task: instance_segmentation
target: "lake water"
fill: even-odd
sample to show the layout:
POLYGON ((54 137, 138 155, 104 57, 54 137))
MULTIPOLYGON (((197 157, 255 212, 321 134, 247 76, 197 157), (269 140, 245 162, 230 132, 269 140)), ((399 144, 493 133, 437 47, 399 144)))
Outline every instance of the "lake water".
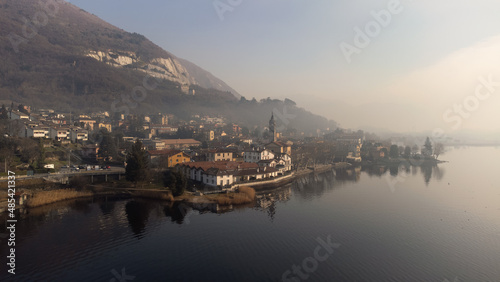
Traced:
MULTIPOLYGON (((62 203, 32 210, 21 218, 17 227, 16 276, 6 276, 3 263, 1 281, 273 281, 356 281, 500 281, 500 186, 498 181, 500 173, 500 149, 491 147, 471 147, 467 148, 452 148, 439 158, 450 162, 433 167, 414 167, 407 169, 362 168, 328 173, 300 180, 288 186, 261 194, 256 204, 223 212, 187 210, 161 202, 129 199, 99 199, 62 203)), ((6 238, 0 238, 0 253, 4 260, 7 255, 6 238)))

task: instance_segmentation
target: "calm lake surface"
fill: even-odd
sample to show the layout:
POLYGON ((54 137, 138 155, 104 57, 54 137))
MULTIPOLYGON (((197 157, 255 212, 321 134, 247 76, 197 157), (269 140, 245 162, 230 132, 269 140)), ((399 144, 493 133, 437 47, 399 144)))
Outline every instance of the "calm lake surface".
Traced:
MULTIPOLYGON (((99 199, 62 203, 30 211, 20 219, 17 227, 16 276, 1 276, 0 281, 278 281, 282 281, 283 274, 289 269, 288 281, 359 281, 500 281, 500 149, 491 147, 470 147, 466 148, 450 148, 440 159, 450 161, 434 167, 417 167, 394 169, 368 168, 331 172, 304 179, 285 187, 260 195, 256 204, 219 213, 188 210, 156 201, 125 199, 99 199), (328 241, 328 236, 335 246, 331 254, 327 253, 318 240, 328 241), (293 265, 300 266, 302 278, 293 272, 293 265), (313 254, 318 247, 323 260, 318 261, 313 254)), ((4 261, 7 254, 6 239, 0 238, 0 253, 4 261)), ((6 272, 3 264, 2 275, 6 272)))

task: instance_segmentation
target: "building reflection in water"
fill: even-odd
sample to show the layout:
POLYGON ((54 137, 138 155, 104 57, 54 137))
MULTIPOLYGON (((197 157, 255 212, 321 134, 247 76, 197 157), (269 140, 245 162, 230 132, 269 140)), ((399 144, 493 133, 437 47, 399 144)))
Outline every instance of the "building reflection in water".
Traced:
POLYGON ((277 213, 278 202, 284 203, 288 201, 292 198, 292 194, 302 200, 309 200, 321 197, 326 191, 335 189, 333 183, 335 179, 335 174, 333 170, 319 174, 313 174, 297 179, 292 183, 280 188, 272 189, 265 191, 259 191, 257 195, 256 205, 255 206, 258 210, 265 211, 268 215, 271 221, 273 221, 277 213))
POLYGON ((255 207, 261 210, 266 211, 271 221, 273 221, 276 213, 276 202, 286 202, 290 200, 292 192, 292 185, 290 184, 284 187, 268 191, 262 191, 256 195, 256 203, 255 207))
POLYGON ((360 181, 362 168, 360 166, 356 166, 354 167, 339 169, 335 170, 335 179, 339 182, 356 182, 360 181))
POLYGON ((91 213, 95 204, 102 215, 99 220, 102 224, 99 228, 104 230, 107 223, 112 220, 120 220, 120 218, 112 215, 118 213, 124 213, 123 222, 132 232, 139 239, 143 237, 152 211, 168 218, 172 223, 183 224, 188 222, 186 217, 193 213, 225 213, 240 209, 254 208, 266 212, 272 222, 278 213, 279 202, 288 202, 294 196, 299 200, 309 201, 315 198, 319 198, 329 191, 341 188, 343 183, 360 181, 362 171, 366 174, 362 176, 381 177, 388 174, 392 177, 396 177, 400 174, 409 174, 414 175, 421 173, 424 181, 428 185, 433 179, 439 181, 444 177, 445 171, 437 165, 409 166, 401 165, 399 166, 358 166, 345 169, 332 170, 321 174, 312 174, 296 180, 292 183, 280 188, 271 189, 266 191, 257 191, 256 201, 250 204, 238 206, 220 206, 216 204, 196 204, 189 205, 182 203, 173 203, 157 201, 125 198, 127 202, 123 203, 124 197, 98 197, 91 200, 72 200, 32 209, 23 209, 15 213, 22 219, 17 226, 17 232, 21 234, 33 232, 47 221, 56 218, 62 218, 71 211, 87 215, 91 213))

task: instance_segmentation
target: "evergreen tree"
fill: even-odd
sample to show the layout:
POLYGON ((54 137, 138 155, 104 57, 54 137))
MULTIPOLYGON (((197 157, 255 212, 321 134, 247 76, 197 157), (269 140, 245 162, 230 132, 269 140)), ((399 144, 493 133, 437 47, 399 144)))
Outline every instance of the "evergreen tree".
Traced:
POLYGON ((37 165, 39 169, 42 169, 44 167, 45 163, 46 156, 45 155, 45 150, 42 139, 39 139, 39 153, 37 165))
POLYGON ((429 138, 430 137, 427 137, 424 146, 424 148, 422 148, 422 154, 425 156, 431 156, 433 152, 433 150, 431 142, 429 138))
POLYGON ((126 177, 127 180, 135 183, 146 180, 148 175, 149 162, 147 157, 146 152, 143 148, 142 142, 139 140, 137 140, 132 147, 127 156, 126 177))
POLYGON ((115 141, 111 134, 105 129, 104 129, 102 130, 101 131, 102 137, 102 141, 101 141, 99 150, 98 155, 104 159, 109 159, 110 157, 115 158, 116 158, 118 152, 116 146, 115 141))
POLYGON ((177 196, 182 195, 187 188, 188 183, 187 179, 184 174, 179 172, 173 171, 166 171, 164 175, 164 185, 168 187, 172 192, 173 196, 177 196))
POLYGON ((399 150, 397 145, 391 145, 390 150, 390 157, 393 158, 398 158, 399 156, 399 150))
POLYGON ((175 176, 177 185, 176 186, 175 196, 183 194, 187 187, 187 179, 184 175, 184 174, 177 172, 175 176))

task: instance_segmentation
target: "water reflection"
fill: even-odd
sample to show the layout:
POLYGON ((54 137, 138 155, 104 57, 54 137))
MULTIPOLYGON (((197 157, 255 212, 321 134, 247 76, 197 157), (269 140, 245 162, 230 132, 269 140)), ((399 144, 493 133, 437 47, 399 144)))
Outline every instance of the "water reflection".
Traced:
POLYGON ((75 201, 68 206, 76 211, 77 211, 81 212, 86 215, 90 213, 91 211, 90 202, 86 201, 75 201))
MULTIPOLYGON (((324 193, 328 191, 337 188, 333 184, 336 179, 334 170, 320 174, 313 174, 296 180, 292 185, 293 190, 295 195, 299 196, 301 199, 310 200, 313 198, 320 198, 324 193)), ((345 172, 349 175, 348 178, 356 178, 355 173, 357 172, 345 172)))
POLYGON ((151 203, 143 200, 130 200, 125 206, 125 210, 128 222, 131 229, 138 239, 142 238, 149 216, 149 214, 153 207, 151 203))
POLYGON ((277 202, 286 202, 290 200, 292 193, 292 185, 286 185, 285 187, 268 191, 262 191, 256 195, 256 202, 255 207, 263 211, 266 211, 271 221, 273 221, 277 210, 277 202))
MULTIPOLYGON (((362 171, 367 173, 370 176, 376 176, 380 177, 388 173, 392 177, 398 177, 401 173, 405 178, 408 174, 413 176, 417 175, 420 170, 425 184, 428 185, 432 179, 439 181, 443 178, 445 174, 445 170, 436 164, 431 164, 425 163, 418 166, 407 163, 400 163, 402 164, 388 165, 371 165, 363 166, 362 171)), ((336 179, 344 181, 352 181, 356 182, 360 179, 355 168, 348 168, 350 169, 337 170, 337 174, 336 179), (354 174, 357 177, 353 177, 354 174)))
POLYGON ((363 167, 357 166, 353 167, 344 169, 339 169, 335 170, 335 179, 339 182, 357 182, 360 180, 362 168, 363 167))
POLYGON ((444 168, 440 168, 437 164, 433 169, 433 174, 435 175, 435 179, 438 181, 441 181, 444 176, 445 172, 444 168))
POLYGON ((208 213, 225 213, 240 209, 254 208, 266 212, 272 222, 278 212, 279 202, 287 202, 294 196, 302 200, 310 201, 315 198, 319 198, 329 191, 343 187, 346 182, 360 182, 362 172, 366 173, 362 177, 381 177, 387 174, 394 178, 400 175, 416 175, 420 172, 427 186, 433 179, 437 181, 442 180, 445 174, 445 170, 437 165, 428 165, 414 166, 402 164, 398 166, 358 166, 330 171, 320 174, 312 174, 299 179, 290 184, 283 187, 264 191, 257 191, 256 201, 247 205, 239 206, 220 206, 216 204, 192 204, 161 202, 138 199, 132 199, 118 206, 119 200, 123 200, 123 197, 102 197, 89 200, 73 200, 54 204, 34 209, 24 210, 23 214, 19 214, 26 226, 20 223, 18 233, 31 233, 36 232, 37 227, 51 219, 62 218, 65 214, 73 212, 85 215, 89 215, 95 207, 99 210, 101 215, 106 218, 112 217, 114 213, 124 213, 129 227, 133 234, 139 239, 143 237, 150 215, 153 210, 166 217, 172 222, 180 225, 186 223, 185 217, 195 210, 201 214, 208 213))
POLYGON ((429 183, 432 176, 432 166, 428 165, 427 165, 419 167, 421 168, 422 175, 423 174, 426 186, 428 186, 429 183))
MULTIPOLYGON (((500 195, 495 183, 495 165, 483 165, 472 171, 471 162, 480 163, 483 156, 490 155, 490 151, 475 150, 464 156, 462 151, 450 160, 450 164, 426 167, 416 166, 383 166, 357 167, 304 177, 287 186, 267 191, 258 191, 257 200, 249 206, 224 208, 213 205, 183 206, 179 203, 133 199, 99 199, 64 202, 32 210, 20 215, 16 231, 16 256, 22 281, 109 281, 114 278, 110 271, 116 269, 120 274, 122 268, 138 281, 280 281, 283 272, 312 254, 316 245, 315 238, 328 234, 343 246, 328 259, 319 265, 316 272, 310 274, 310 281, 442 281, 446 278, 464 281, 498 281, 499 242, 500 195), (391 193, 386 189, 388 177, 405 177, 408 188, 400 193, 391 193), (239 208, 247 210, 227 216, 213 216, 204 214, 231 212, 239 208), (442 189, 425 189, 425 182, 442 189), (188 223, 192 220, 188 228, 177 228, 188 223), (197 211, 203 215, 190 218, 197 211)), ((0 238, 0 256, 8 256, 5 241, 0 238)))
POLYGON ((389 166, 390 175, 393 176, 397 176, 399 172, 399 167, 397 166, 391 166, 390 168, 389 166))
POLYGON ((115 201, 108 201, 106 198, 106 200, 100 203, 99 206, 100 209, 103 215, 106 216, 112 214, 114 210, 115 206, 115 201))
POLYGON ((165 216, 171 218, 171 221, 176 223, 179 224, 183 224, 186 213, 187 214, 188 210, 188 206, 182 203, 174 202, 176 203, 170 203, 165 206, 163 210, 165 216))

